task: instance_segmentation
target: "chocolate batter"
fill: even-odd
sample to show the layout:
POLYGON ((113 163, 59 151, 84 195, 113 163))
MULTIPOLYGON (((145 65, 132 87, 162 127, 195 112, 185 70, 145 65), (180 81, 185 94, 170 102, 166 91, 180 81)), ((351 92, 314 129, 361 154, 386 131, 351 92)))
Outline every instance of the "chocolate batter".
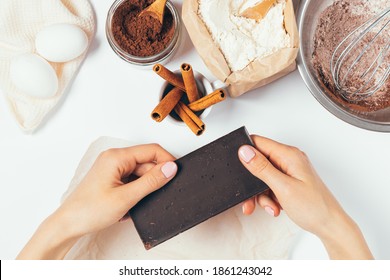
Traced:
MULTIPOLYGON (((343 99, 335 86, 330 69, 330 62, 334 51, 338 44, 352 31, 372 17, 378 12, 378 7, 374 8, 369 6, 374 2, 378 2, 377 5, 382 1, 352 0, 348 1, 336 0, 333 4, 323 11, 321 15, 316 29, 313 56, 313 63, 314 67, 317 71, 318 76, 333 97, 346 106, 361 111, 376 111, 390 106, 390 80, 389 78, 383 87, 373 95, 362 100, 356 100, 348 101, 343 99)), ((389 38, 388 32, 385 32, 383 37, 376 42, 374 47, 370 48, 370 52, 360 65, 360 69, 367 69, 380 49, 389 38)), ((363 82, 355 76, 349 80, 348 87, 354 87, 359 88, 363 82)), ((367 43, 370 38, 368 38, 358 47, 357 52, 361 51, 367 43)), ((389 63, 389 56, 387 62, 389 63)))
POLYGON ((166 48, 173 38, 175 27, 173 16, 169 9, 167 7, 165 10, 164 20, 162 25, 158 20, 148 15, 138 17, 140 12, 154 2, 154 0, 129 0, 122 3, 117 9, 113 16, 112 27, 114 38, 115 40, 122 49, 128 53, 135 56, 146 57, 160 53, 166 48))

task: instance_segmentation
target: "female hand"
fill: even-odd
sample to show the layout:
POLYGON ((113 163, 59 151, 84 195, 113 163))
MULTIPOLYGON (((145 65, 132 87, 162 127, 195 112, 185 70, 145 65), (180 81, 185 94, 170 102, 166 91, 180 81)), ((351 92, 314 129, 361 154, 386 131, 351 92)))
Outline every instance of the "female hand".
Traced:
POLYGON ((52 259, 63 257, 79 237, 106 228, 122 219, 127 212, 142 198, 166 184, 177 173, 177 165, 173 162, 174 157, 158 145, 152 144, 119 149, 111 149, 101 153, 86 176, 73 192, 67 197, 63 203, 40 227, 36 233, 17 258, 41 259, 46 258, 52 259), (128 177, 132 174, 140 178, 127 183, 123 183, 124 178, 128 177))
MULTIPOLYGON (((359 229, 352 219, 348 216, 317 174, 306 155, 297 148, 281 144, 272 140, 258 136, 251 136, 257 149, 250 146, 244 146, 239 149, 239 157, 244 166, 254 175, 263 181, 270 187, 271 191, 257 197, 257 203, 273 216, 278 216, 281 210, 284 210, 291 220, 304 229, 318 236, 326 247, 331 258, 373 258, 359 229)), ((245 214, 251 214, 255 208, 255 198, 244 202, 243 209, 245 214)))

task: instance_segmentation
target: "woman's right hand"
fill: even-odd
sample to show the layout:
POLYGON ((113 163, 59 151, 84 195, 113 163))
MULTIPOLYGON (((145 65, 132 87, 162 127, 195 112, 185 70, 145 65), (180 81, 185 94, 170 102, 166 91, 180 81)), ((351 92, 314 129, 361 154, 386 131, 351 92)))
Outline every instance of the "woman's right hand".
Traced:
POLYGON ((242 146, 238 152, 242 164, 254 175, 263 181, 269 186, 271 191, 245 202, 243 206, 244 214, 251 214, 255 208, 255 200, 271 215, 278 216, 281 210, 285 211, 289 218, 302 228, 316 235, 321 239, 328 251, 330 257, 340 259, 358 258, 360 259, 373 258, 358 227, 353 220, 349 217, 317 174, 306 155, 297 148, 285 145, 260 136, 251 136, 257 149, 250 146, 242 146))

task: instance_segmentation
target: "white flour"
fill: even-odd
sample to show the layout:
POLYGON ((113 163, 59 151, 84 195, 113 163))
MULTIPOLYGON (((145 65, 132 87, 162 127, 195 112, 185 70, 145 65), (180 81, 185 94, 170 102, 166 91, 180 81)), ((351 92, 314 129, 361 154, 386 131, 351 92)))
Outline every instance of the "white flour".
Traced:
POLYGON ((198 13, 206 25, 213 39, 224 55, 229 66, 232 71, 238 71, 243 69, 251 62, 257 58, 263 58, 283 48, 291 47, 291 42, 290 37, 284 28, 284 14, 285 0, 278 0, 277 4, 271 8, 266 17, 257 22, 257 21, 238 16, 239 13, 247 7, 262 1, 256 0, 199 0, 199 9, 198 13))

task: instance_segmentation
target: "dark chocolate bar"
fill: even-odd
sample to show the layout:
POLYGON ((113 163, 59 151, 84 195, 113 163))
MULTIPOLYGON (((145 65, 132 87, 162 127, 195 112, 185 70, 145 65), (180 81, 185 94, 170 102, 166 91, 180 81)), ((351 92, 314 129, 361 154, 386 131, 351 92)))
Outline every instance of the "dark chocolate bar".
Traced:
POLYGON ((137 231, 147 250, 202 222, 247 199, 268 189, 266 184, 254 176, 243 166, 238 157, 238 148, 244 144, 254 146, 244 126, 177 160, 178 170, 177 174, 167 185, 144 198, 134 207, 129 212, 134 222, 137 231))

